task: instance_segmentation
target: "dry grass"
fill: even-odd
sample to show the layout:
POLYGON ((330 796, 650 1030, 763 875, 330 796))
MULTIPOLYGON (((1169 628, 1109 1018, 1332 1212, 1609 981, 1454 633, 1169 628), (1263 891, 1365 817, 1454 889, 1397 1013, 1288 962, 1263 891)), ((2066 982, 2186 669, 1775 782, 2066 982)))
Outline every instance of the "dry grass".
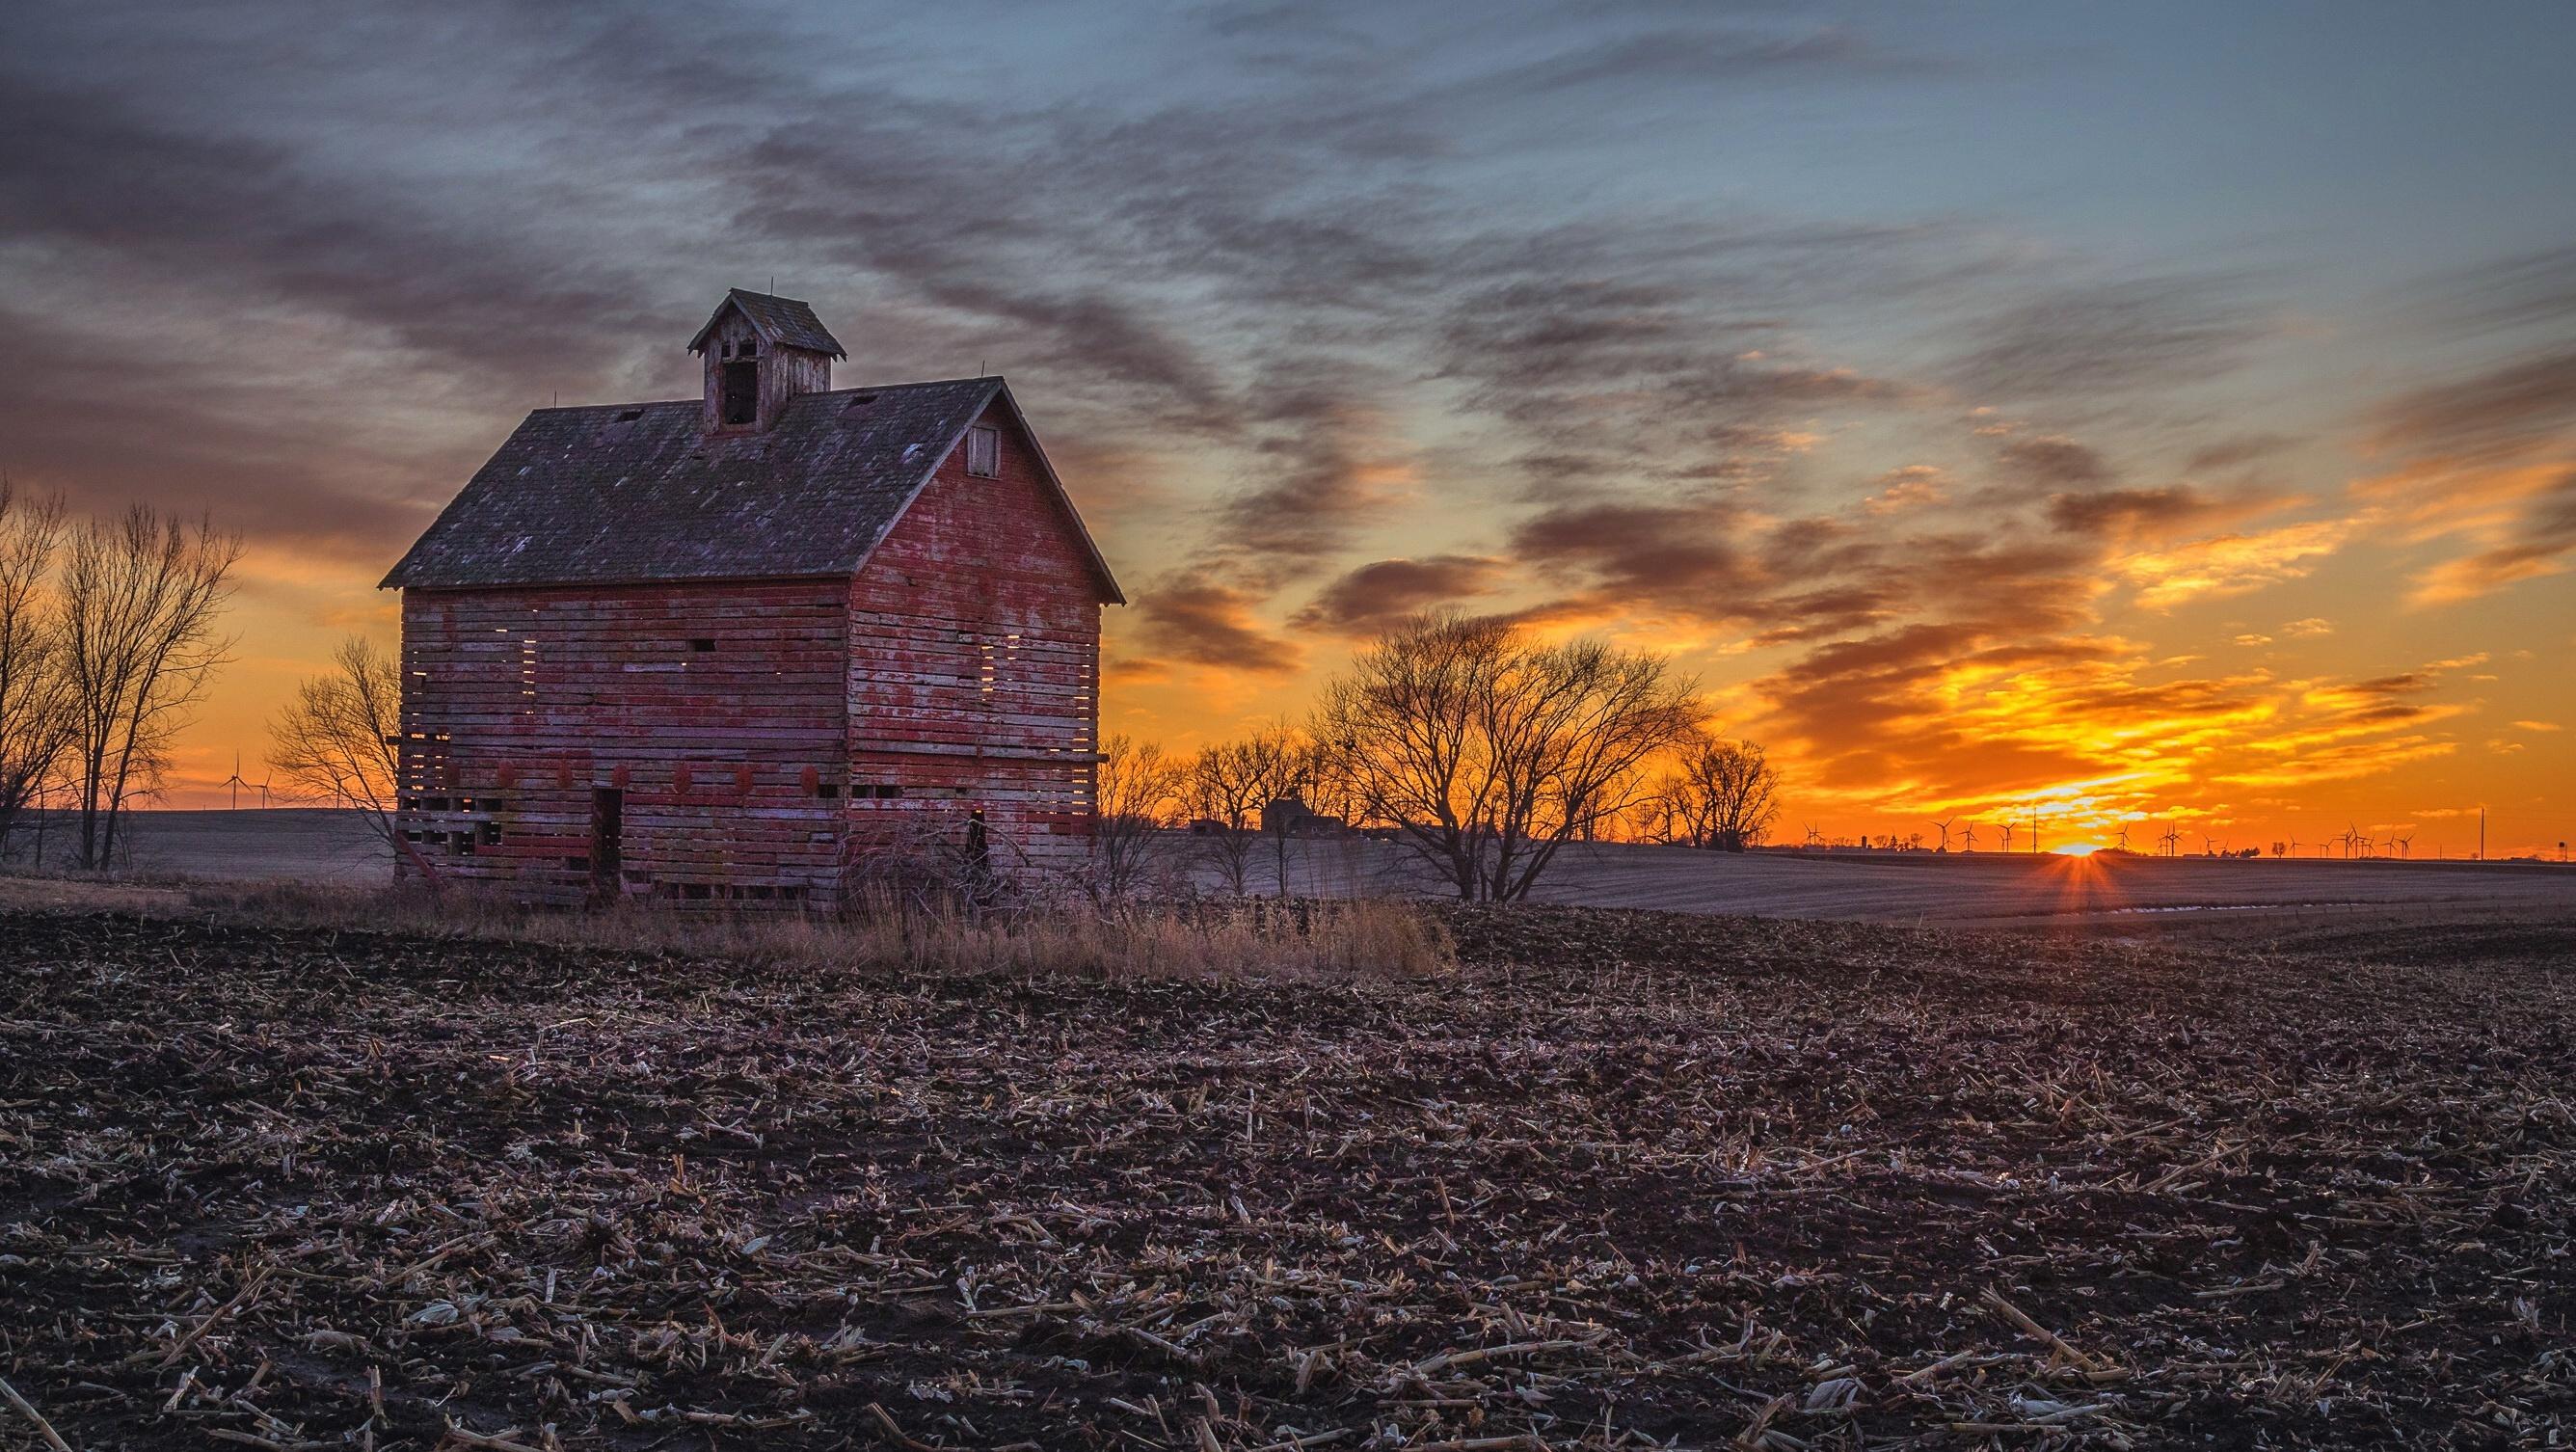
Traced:
POLYGON ((202 890, 194 901, 220 919, 256 925, 378 930, 779 966, 816 971, 1139 977, 1248 976, 1312 979, 1411 978, 1455 969, 1456 951, 1443 924, 1418 907, 1375 899, 1280 905, 1259 900, 1132 907, 1104 912, 1072 904, 984 915, 933 909, 888 899, 845 918, 767 914, 685 914, 647 908, 576 912, 527 907, 501 898, 453 891, 439 897, 400 888, 366 891, 283 885, 240 891, 202 890))

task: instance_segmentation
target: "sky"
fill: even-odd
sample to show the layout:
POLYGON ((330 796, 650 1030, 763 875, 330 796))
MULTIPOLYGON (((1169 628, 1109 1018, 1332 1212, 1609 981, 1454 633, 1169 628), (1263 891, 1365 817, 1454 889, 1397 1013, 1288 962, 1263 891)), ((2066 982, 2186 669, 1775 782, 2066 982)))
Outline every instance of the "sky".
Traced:
POLYGON ((182 743, 167 801, 219 805, 235 759, 258 781, 266 717, 347 633, 394 634, 382 573, 531 407, 694 396, 687 341, 729 285, 807 298, 852 352, 836 383, 1007 374, 1128 591, 1106 620, 1105 726, 1184 749, 1286 714, 1388 620, 1443 604, 1670 654, 1705 687, 1719 731, 1764 744, 1785 774, 1784 836, 1933 833, 1932 820, 2039 822, 2046 844, 2318 845, 2351 828, 2429 855, 2511 854, 2576 837, 2576 367, 2576 6, 1792 4, 1497 0, 1493 3, 772 5, 245 3, 28 7, 0 61, 0 318, 23 360, 0 395, 0 469, 86 509, 201 509, 246 536, 233 657, 182 743))

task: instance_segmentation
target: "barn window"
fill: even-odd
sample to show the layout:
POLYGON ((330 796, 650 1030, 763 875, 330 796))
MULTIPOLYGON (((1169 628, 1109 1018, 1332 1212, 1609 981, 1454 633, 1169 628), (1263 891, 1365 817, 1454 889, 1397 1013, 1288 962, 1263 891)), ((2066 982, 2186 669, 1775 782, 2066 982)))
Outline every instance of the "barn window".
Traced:
POLYGON ((712 653, 716 648, 716 641, 712 638, 693 638, 690 642, 690 648, 695 653, 712 653))
POLYGON ((825 799, 833 799, 839 796, 839 785, 834 783, 820 783, 816 789, 819 797, 825 799))
POLYGON ((758 371, 756 360, 741 358, 722 363, 719 422, 727 426, 747 425, 757 421, 758 371))
POLYGON ((979 477, 998 477, 998 430, 981 426, 970 428, 967 435, 967 473, 979 477))

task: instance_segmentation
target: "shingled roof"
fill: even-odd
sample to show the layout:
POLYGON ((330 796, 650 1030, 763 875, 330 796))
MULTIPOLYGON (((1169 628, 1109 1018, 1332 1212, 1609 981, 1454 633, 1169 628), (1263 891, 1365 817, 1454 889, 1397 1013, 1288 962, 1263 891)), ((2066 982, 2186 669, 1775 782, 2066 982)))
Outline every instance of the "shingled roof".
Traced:
POLYGON ((688 345, 688 352, 699 353, 728 308, 739 308, 766 343, 824 353, 836 358, 847 357, 845 351, 805 301, 732 288, 688 345))
MULTIPOLYGON (((705 579, 855 575, 961 437, 997 398, 1027 428, 1001 378, 985 377, 802 394, 787 400, 772 427, 757 433, 706 433, 701 400, 538 410, 531 413, 383 580, 383 587, 452 588, 705 579)), ((1097 575, 1104 601, 1124 601, 1050 466, 1049 480, 1097 575)))

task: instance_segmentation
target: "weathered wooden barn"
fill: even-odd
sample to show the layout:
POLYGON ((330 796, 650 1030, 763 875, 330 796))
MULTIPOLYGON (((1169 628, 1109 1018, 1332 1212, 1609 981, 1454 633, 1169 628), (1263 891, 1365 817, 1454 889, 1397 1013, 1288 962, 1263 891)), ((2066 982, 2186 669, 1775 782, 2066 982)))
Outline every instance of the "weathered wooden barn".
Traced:
POLYGON ((687 346, 704 360, 702 396, 682 401, 543 409, 530 414, 384 579, 402 593, 401 828, 423 863, 444 878, 503 885, 533 900, 652 898, 834 905, 892 856, 977 851, 1003 877, 1074 865, 1087 851, 1095 792, 1099 615, 1121 592, 1001 377, 831 389, 832 362, 847 355, 805 302, 733 290, 687 346))

